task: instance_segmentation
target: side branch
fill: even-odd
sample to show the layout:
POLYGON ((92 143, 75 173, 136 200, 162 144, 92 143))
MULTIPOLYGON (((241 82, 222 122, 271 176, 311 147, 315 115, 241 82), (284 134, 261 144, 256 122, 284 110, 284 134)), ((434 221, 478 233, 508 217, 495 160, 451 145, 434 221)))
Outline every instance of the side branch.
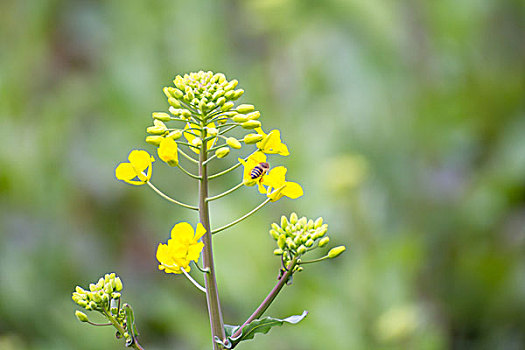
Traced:
POLYGON ((189 205, 178 201, 168 196, 162 192, 151 183, 152 182, 147 181, 146 183, 158 194, 163 198, 175 204, 179 205, 188 209, 196 210, 200 210, 199 209, 198 207, 189 205))
POLYGON ((297 256, 291 262, 287 268, 285 272, 279 279, 277 283, 267 296, 259 306, 253 313, 235 333, 230 337, 234 338, 238 337, 242 332, 243 328, 254 320, 261 317, 273 301, 284 286, 290 277, 293 273, 294 268, 297 263, 297 256))
POLYGON ((251 211, 246 214, 238 219, 230 223, 212 231, 212 235, 220 232, 228 228, 233 226, 247 218, 256 212, 269 202, 270 202, 271 198, 268 198, 258 206, 251 211))
POLYGON ((191 173, 185 169, 179 164, 177 164, 177 167, 183 171, 184 173, 193 178, 196 179, 200 180, 203 177, 196 175, 195 175, 191 173))
POLYGON ((178 152, 182 155, 187 159, 192 162, 196 164, 200 163, 195 159, 190 156, 184 152, 179 148, 177 148, 178 152))
POLYGON ((206 198, 206 200, 207 202, 215 200, 223 197, 233 192, 239 188, 243 186, 243 182, 240 183, 232 188, 222 193, 215 196, 210 197, 206 198))
POLYGON ((223 175, 229 173, 229 172, 234 170, 240 166, 241 166, 241 164, 240 162, 225 170, 215 174, 209 176, 208 179, 213 179, 223 175))

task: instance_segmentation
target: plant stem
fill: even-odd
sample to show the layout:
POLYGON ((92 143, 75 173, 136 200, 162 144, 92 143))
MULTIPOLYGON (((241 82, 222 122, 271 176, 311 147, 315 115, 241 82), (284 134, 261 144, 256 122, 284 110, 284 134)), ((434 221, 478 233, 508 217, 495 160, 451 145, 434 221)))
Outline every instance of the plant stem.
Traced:
POLYGON ((240 166, 241 166, 241 163, 238 162, 238 163, 227 169, 218 173, 209 176, 208 179, 213 179, 228 173, 229 172, 234 170, 240 166))
POLYGON ((147 181, 146 183, 158 194, 163 198, 173 203, 189 209, 195 210, 199 210, 199 208, 194 206, 189 205, 178 201, 168 196, 155 187, 151 182, 147 181))
MULTIPOLYGON (((111 323, 119 332, 123 336, 126 331, 117 321, 111 314, 111 313, 104 309, 103 313, 111 323)), ((138 342, 136 338, 132 335, 133 339, 133 343, 130 345, 135 349, 140 350, 144 350, 144 349, 138 342)))
POLYGON ((196 179, 200 179, 200 176, 195 175, 191 173, 185 169, 179 164, 177 164, 177 167, 186 174, 192 178, 196 179))
POLYGON ((243 186, 243 182, 240 183, 232 188, 222 193, 215 196, 209 197, 205 200, 208 201, 212 201, 223 197, 233 192, 243 186))
MULTIPOLYGON (((206 234, 202 238, 204 244, 203 255, 203 262, 204 266, 209 272, 205 274, 205 283, 207 303, 212 335, 213 348, 216 350, 223 348, 213 340, 217 337, 222 340, 225 339, 225 333, 216 280, 213 257, 212 246, 212 236, 209 217, 209 208, 206 199, 208 196, 208 185, 207 168, 205 164, 207 157, 207 143, 203 141, 199 155, 199 175, 201 178, 199 182, 199 215, 200 221, 206 230, 206 234)), ((204 138, 206 137, 204 127, 204 123, 202 123, 204 138)))
POLYGON ((277 283, 267 296, 259 306, 253 313, 235 333, 230 337, 234 338, 239 336, 242 332, 243 328, 254 320, 260 318, 274 300, 278 294, 287 282, 289 277, 293 274, 293 270, 297 262, 297 257, 295 257, 290 263, 285 273, 281 277, 277 283))

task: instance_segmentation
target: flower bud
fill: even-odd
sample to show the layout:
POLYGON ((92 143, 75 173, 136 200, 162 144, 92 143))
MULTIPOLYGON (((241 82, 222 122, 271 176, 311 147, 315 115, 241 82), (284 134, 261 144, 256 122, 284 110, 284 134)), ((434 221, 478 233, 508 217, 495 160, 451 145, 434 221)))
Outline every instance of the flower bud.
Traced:
POLYGON ((288 221, 286 217, 284 216, 282 216, 281 219, 281 227, 284 229, 286 229, 288 225, 288 221))
POLYGON ((298 220, 298 224, 300 228, 302 228, 306 226, 307 222, 307 218, 306 217, 302 217, 298 220))
POLYGON ((76 318, 81 322, 89 322, 89 320, 86 314, 80 311, 76 310, 75 313, 76 318))
POLYGON ((254 106, 250 104, 242 104, 238 106, 237 106, 236 110, 240 113, 248 113, 254 111, 254 106))
POLYGON ((291 237, 287 237, 285 243, 286 241, 286 245, 291 249, 295 249, 296 248, 296 244, 295 243, 291 237))
POLYGON ((80 294, 86 294, 86 291, 82 288, 80 286, 76 286, 75 289, 76 292, 80 294))
POLYGON ((242 89, 238 89, 234 91, 234 94, 233 99, 237 100, 239 98, 244 94, 244 90, 242 89))
POLYGON ((165 95, 168 99, 171 98, 172 98, 172 96, 170 92, 168 87, 164 87, 163 90, 163 91, 165 95))
POLYGON ((284 234, 280 234, 277 241, 277 245, 280 247, 278 248, 284 249, 286 241, 286 236, 284 234))
POLYGON ((308 247, 312 247, 314 243, 314 240, 310 239, 309 239, 305 242, 305 246, 308 247))
POLYGON ((294 212, 292 212, 290 216, 290 223, 294 225, 297 223, 298 219, 298 217, 296 213, 294 212))
POLYGON ((175 140, 179 139, 183 134, 183 131, 178 129, 169 133, 166 137, 175 140))
POLYGON ((181 90, 174 88, 171 90, 170 91, 171 95, 177 99, 178 99, 182 98, 184 94, 181 90))
POLYGON ((118 293, 119 292, 122 290, 123 286, 123 284, 120 278, 121 277, 116 277, 115 280, 115 289, 118 293))
POLYGON ((319 238, 325 235, 327 231, 327 224, 323 225, 317 229, 316 229, 315 233, 315 237, 318 238, 319 238))
POLYGON ((272 229, 269 232, 272 237, 276 240, 279 238, 279 234, 276 230, 272 229))
POLYGON ((249 120, 241 124, 242 128, 249 129, 253 129, 257 128, 261 126, 261 122, 260 122, 256 120, 249 120))
POLYGON ((303 245, 302 246, 301 244, 297 250, 298 254, 303 254, 307 252, 307 248, 303 245))
POLYGON ((227 91, 224 95, 225 98, 229 100, 234 99, 235 91, 231 90, 233 91, 227 91))
POLYGON ((172 106, 176 108, 182 107, 181 106, 180 102, 176 99, 172 97, 170 98, 168 98, 168 103, 172 106))
POLYGON ((276 249, 273 251, 274 255, 282 255, 283 253, 282 249, 276 249))
POLYGON ((252 133, 250 134, 245 135, 243 141, 247 144, 253 144, 259 142, 264 136, 259 134, 252 133))
POLYGON ((213 136, 217 136, 218 132, 218 129, 213 127, 207 127, 207 135, 213 136))
POLYGON ((242 146, 240 142, 237 139, 232 137, 228 137, 226 140, 227 145, 228 145, 232 148, 236 149, 240 149, 242 146))
POLYGON ((316 229, 320 227, 321 227, 321 226, 323 223, 323 219, 324 218, 321 217, 317 218, 314 224, 314 228, 316 228, 316 229))
POLYGON ((325 246, 327 243, 328 245, 329 239, 328 235, 327 237, 322 238, 319 242, 318 246, 321 247, 325 246))
POLYGON ((224 105, 225 101, 226 103, 226 98, 223 96, 222 96, 218 98, 216 102, 217 105, 220 106, 224 105))
POLYGON ((152 112, 152 117, 156 120, 165 121, 167 121, 171 120, 171 116, 169 114, 162 112, 154 112, 153 114, 152 112))
POLYGON ((272 223, 271 225, 272 229, 276 230, 274 231, 279 231, 280 228, 276 223, 272 223))
POLYGON ((239 123, 243 123, 247 121, 248 121, 248 119, 246 115, 242 114, 237 114, 231 118, 232 120, 233 121, 239 123))
POLYGON ((111 295, 112 299, 119 299, 121 297, 121 293, 117 292, 113 292, 111 295))
POLYGON ((224 88, 224 91, 228 91, 232 90, 237 86, 238 82, 235 78, 234 80, 230 81, 224 88))
POLYGON ((221 107, 221 111, 227 111, 231 109, 234 105, 234 103, 230 101, 231 102, 224 103, 221 107))
POLYGON ((189 118, 191 116, 191 112, 190 111, 186 109, 182 109, 181 112, 181 116, 184 118, 189 118))
POLYGON ((208 102, 206 105, 206 109, 209 110, 210 110, 214 109, 216 105, 214 105, 216 104, 212 102, 208 102))
POLYGON ((213 100, 217 100, 218 102, 218 99, 224 95, 224 90, 220 89, 218 90, 213 94, 211 98, 213 100))
POLYGON ((257 111, 247 114, 248 119, 253 120, 255 120, 259 118, 261 114, 259 111, 257 111))
POLYGON ((344 246, 340 246, 333 248, 328 252, 328 256, 330 259, 334 258, 338 256, 346 250, 346 247, 344 246))
POLYGON ((148 143, 153 145, 158 146, 163 139, 163 137, 161 136, 155 135, 157 136, 147 136, 145 140, 148 143))
POLYGON ((95 284, 91 283, 90 282, 89 288, 91 292, 93 292, 97 290, 97 286, 95 284))
POLYGON ((215 151, 215 156, 216 154, 217 158, 223 158, 227 156, 230 152, 230 148, 228 147, 221 147, 215 151))
POLYGON ((184 90, 185 88, 184 80, 183 79, 180 75, 177 75, 173 81, 175 86, 181 90, 184 90))
POLYGON ((196 147, 200 147, 202 144, 202 139, 200 137, 196 137, 189 143, 196 147))

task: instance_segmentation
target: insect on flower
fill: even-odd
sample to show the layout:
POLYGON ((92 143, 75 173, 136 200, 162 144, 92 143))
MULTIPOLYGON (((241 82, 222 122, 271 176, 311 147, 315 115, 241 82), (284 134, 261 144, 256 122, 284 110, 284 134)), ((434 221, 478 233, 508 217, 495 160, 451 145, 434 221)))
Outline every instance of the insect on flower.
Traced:
POLYGON ((257 165, 251 170, 250 175, 251 179, 256 179, 261 177, 268 171, 270 167, 268 163, 266 162, 262 162, 257 165))

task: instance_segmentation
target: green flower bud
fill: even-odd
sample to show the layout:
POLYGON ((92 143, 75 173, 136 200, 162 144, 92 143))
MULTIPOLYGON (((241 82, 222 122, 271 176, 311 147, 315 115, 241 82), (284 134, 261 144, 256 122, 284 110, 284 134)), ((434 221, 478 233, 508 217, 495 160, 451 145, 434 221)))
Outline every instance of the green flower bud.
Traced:
POLYGON ((227 91, 224 95, 225 98, 229 100, 234 99, 235 91, 231 90, 233 91, 227 91))
POLYGON ((284 216, 282 216, 281 219, 281 227, 284 229, 286 229, 288 225, 288 221, 286 217, 284 216))
POLYGON ((76 292, 80 294, 86 294, 86 291, 82 288, 80 286, 76 286, 75 289, 76 292))
POLYGON ((254 106, 250 104, 242 104, 238 106, 237 106, 236 110, 240 113, 248 113, 254 111, 254 106))
POLYGON ((78 305, 85 308, 87 305, 87 301, 85 300, 79 300, 77 303, 78 305))
POLYGON ((170 98, 168 98, 168 103, 172 106, 176 108, 177 108, 181 107, 181 103, 176 99, 172 97, 170 98))
POLYGON ((276 223, 272 223, 271 225, 272 229, 276 230, 274 231, 279 231, 280 228, 276 223))
POLYGON ((75 313, 76 318, 81 322, 89 322, 89 320, 86 314, 80 311, 76 310, 75 313))
POLYGON ((255 120, 259 118, 261 114, 259 111, 257 111, 247 114, 248 119, 253 120, 255 120))
POLYGON ((315 237, 318 238, 319 238, 325 235, 327 231, 327 224, 323 225, 317 229, 316 229, 315 233, 315 237))
POLYGON ((340 246, 333 248, 328 252, 328 256, 330 259, 334 258, 338 256, 346 250, 346 247, 344 246, 340 246))
POLYGON ((178 129, 169 133, 166 137, 175 140, 179 139, 183 134, 183 131, 178 129))
POLYGON ((244 90, 242 89, 238 89, 234 91, 234 94, 233 99, 237 100, 239 98, 244 94, 244 90))
POLYGON ((226 98, 222 96, 223 97, 219 97, 216 102, 217 105, 220 106, 224 105, 225 101, 226 103, 226 98))
POLYGON ((163 90, 163 92, 168 99, 171 98, 172 98, 172 96, 170 92, 168 87, 164 87, 163 90))
POLYGON ((216 105, 214 105, 216 104, 212 102, 208 102, 206 105, 206 109, 209 110, 210 110, 214 109, 216 105))
POLYGON ((96 285, 92 283, 89 285, 89 288, 92 293, 93 292, 97 290, 97 285, 96 285))
POLYGON ((286 236, 283 234, 282 234, 278 237, 277 244, 280 247, 278 248, 284 249, 286 241, 286 236))
POLYGON ((152 112, 152 117, 156 120, 165 121, 169 121, 171 120, 171 116, 169 114, 162 112, 154 112, 153 114, 152 112))
POLYGON ((306 243, 305 241, 305 246, 308 247, 312 247, 314 244, 314 240, 310 239, 307 239, 306 243))
POLYGON ((226 78, 224 74, 222 73, 216 73, 213 77, 211 81, 214 82, 218 82, 219 84, 223 84, 226 80, 226 78))
POLYGON ((147 136, 145 140, 148 143, 157 146, 159 145, 163 138, 164 137, 160 136, 156 135, 157 136, 147 136))
POLYGON ((123 284, 120 278, 121 277, 116 277, 115 280, 115 289, 118 293, 119 292, 123 289, 123 284))
POLYGON ((227 111, 231 109, 234 105, 234 103, 230 101, 231 102, 224 103, 221 107, 221 111, 227 111))
POLYGON ((261 126, 261 122, 254 120, 249 120, 241 124, 242 128, 249 129, 253 129, 257 128, 261 126))
POLYGON ((226 140, 227 145, 231 147, 232 148, 236 149, 240 149, 242 146, 240 142, 235 138, 232 137, 228 137, 226 140))
POLYGON ((305 217, 301 217, 298 221, 299 228, 302 228, 306 226, 307 222, 307 218, 305 217))
POLYGON ((290 223, 294 225, 298 222, 298 217, 296 213, 294 212, 292 212, 290 216, 290 223))
POLYGON ((304 270, 305 269, 301 266, 296 266, 295 270, 296 272, 300 272, 304 270))
POLYGON ((111 295, 112 299, 119 299, 121 297, 121 293, 117 292, 113 292, 111 295))
POLYGON ((181 90, 185 91, 185 84, 183 78, 179 75, 177 75, 173 81, 175 86, 181 90))
POLYGON ((297 250, 298 254, 303 254, 307 252, 307 248, 303 245, 302 246, 301 244, 297 250))
POLYGON ((232 121, 239 123, 243 123, 247 121, 248 119, 246 115, 242 114, 238 114, 232 117, 232 121))
POLYGON ((309 221, 308 219, 308 222, 306 226, 308 230, 312 230, 314 227, 314 222, 311 218, 309 221))
POLYGON ((259 134, 252 133, 245 135, 245 136, 243 140, 246 144, 254 144, 258 142, 263 139, 264 136, 259 134))
POLYGON ((174 89, 170 91, 171 95, 177 99, 183 98, 184 94, 181 90, 173 88, 174 89))
POLYGON ((221 147, 215 151, 215 156, 216 154, 217 158, 223 158, 227 156, 230 152, 230 148, 228 147, 221 147))
POLYGON ((295 243, 291 237, 287 237, 285 243, 286 241, 286 245, 291 249, 295 249, 296 248, 296 244, 295 243))
POLYGON ((323 223, 323 219, 324 218, 321 217, 317 218, 314 224, 314 228, 316 228, 316 229, 320 227, 321 227, 321 226, 323 223))
POLYGON ((209 127, 207 127, 207 135, 214 136, 216 136, 218 133, 218 129, 209 127))
POLYGON ((181 112, 181 116, 185 118, 189 118, 191 116, 191 112, 189 110, 185 109, 184 108, 181 112))
POLYGON ((273 251, 274 255, 282 255, 283 253, 282 249, 276 249, 273 251))
POLYGON ((224 90, 220 89, 218 90, 212 95, 211 99, 213 100, 217 100, 224 95, 224 90))
POLYGON ((202 139, 198 137, 195 137, 191 142, 192 145, 196 147, 200 147, 202 144, 202 139))
POLYGON ((193 101, 195 98, 195 96, 191 88, 187 86, 185 90, 185 99, 189 101, 193 101))
POLYGON ((322 238, 319 242, 318 246, 321 247, 325 246, 327 243, 328 245, 329 239, 328 235, 327 237, 322 238))
POLYGON ((228 91, 232 90, 237 86, 238 82, 235 78, 234 80, 230 81, 224 88, 224 91, 228 91))
POLYGON ((279 236, 279 234, 276 230, 272 229, 269 232, 272 237, 276 240, 278 240, 279 236))
POLYGON ((151 126, 146 129, 146 130, 148 134, 157 135, 161 135, 165 133, 166 129, 163 128, 158 126, 151 126))

